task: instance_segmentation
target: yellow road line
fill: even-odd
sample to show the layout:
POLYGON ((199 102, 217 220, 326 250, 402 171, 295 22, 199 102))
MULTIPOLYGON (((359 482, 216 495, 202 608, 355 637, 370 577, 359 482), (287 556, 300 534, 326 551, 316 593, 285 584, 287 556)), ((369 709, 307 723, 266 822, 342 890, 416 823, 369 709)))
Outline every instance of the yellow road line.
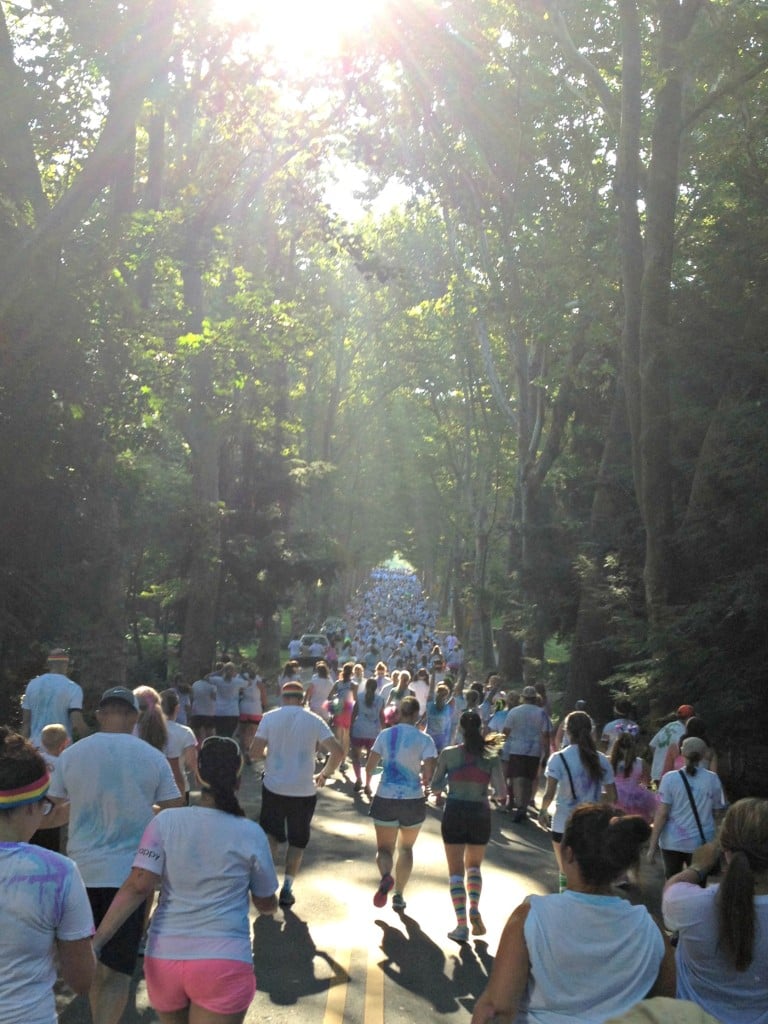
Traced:
POLYGON ((333 960, 345 977, 345 980, 329 986, 325 1012, 322 1024, 343 1024, 346 1001, 349 982, 349 975, 352 953, 351 948, 344 948, 334 952, 333 960))
POLYGON ((369 948, 367 960, 363 1024, 383 1024, 384 1018, 384 973, 378 963, 379 946, 375 944, 369 948))

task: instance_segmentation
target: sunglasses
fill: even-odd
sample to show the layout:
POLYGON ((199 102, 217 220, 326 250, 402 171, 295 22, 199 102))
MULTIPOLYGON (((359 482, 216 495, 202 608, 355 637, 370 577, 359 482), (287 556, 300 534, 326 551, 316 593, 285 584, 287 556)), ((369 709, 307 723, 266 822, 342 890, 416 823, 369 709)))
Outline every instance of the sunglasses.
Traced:
POLYGON ((56 804, 48 797, 44 795, 38 803, 43 816, 48 816, 53 810, 56 804))

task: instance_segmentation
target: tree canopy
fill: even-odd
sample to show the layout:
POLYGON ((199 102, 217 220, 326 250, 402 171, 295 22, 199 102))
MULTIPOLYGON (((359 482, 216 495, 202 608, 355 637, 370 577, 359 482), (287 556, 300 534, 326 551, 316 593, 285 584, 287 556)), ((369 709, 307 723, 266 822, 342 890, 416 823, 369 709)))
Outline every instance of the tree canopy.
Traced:
POLYGON ((91 691, 112 680, 162 678, 170 662, 191 680, 223 649, 257 643, 265 670, 277 664, 279 616, 291 611, 300 628, 342 608, 371 566, 397 551, 418 569, 448 622, 464 635, 476 673, 499 661, 511 679, 541 670, 545 642, 555 638, 571 652, 560 683, 566 704, 585 696, 599 717, 610 710, 611 692, 629 692, 652 718, 690 701, 711 724, 738 784, 768 725, 764 677, 768 596, 765 331, 768 15, 760 4, 701 0, 530 0, 389 0, 372 9, 370 27, 300 73, 281 64, 262 25, 220 19, 215 6, 186 0, 0 0, 0 572, 0 673, 8 718, 47 644, 67 644, 91 691), (358 183, 355 216, 333 199, 332 176, 358 183))

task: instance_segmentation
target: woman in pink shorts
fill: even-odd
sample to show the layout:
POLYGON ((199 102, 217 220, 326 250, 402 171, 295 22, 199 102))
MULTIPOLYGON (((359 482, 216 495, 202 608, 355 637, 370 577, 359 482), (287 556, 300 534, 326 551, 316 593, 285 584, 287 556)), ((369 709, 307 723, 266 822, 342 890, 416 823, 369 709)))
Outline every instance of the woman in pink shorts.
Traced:
POLYGON ((200 748, 198 766, 201 795, 200 806, 176 808, 155 817, 145 829, 130 875, 116 895, 93 940, 96 953, 160 881, 160 898, 150 928, 143 968, 150 1002, 163 1024, 178 1024, 190 1020, 204 1020, 209 1024, 241 1024, 256 991, 247 904, 250 895, 258 912, 270 914, 277 909, 277 880, 266 836, 257 824, 245 817, 236 795, 243 763, 237 743, 230 738, 214 736, 206 739, 200 748))

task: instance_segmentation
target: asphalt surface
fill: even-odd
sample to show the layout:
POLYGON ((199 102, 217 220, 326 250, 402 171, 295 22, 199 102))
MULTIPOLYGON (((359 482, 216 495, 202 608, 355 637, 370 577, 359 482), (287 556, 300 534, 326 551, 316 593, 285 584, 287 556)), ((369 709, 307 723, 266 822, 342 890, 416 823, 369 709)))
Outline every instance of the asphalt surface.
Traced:
MULTIPOLYGON (((366 798, 354 793, 351 771, 345 778, 338 774, 320 794, 311 841, 295 886, 296 904, 270 917, 253 915, 254 961, 259 989, 246 1017, 247 1024, 293 1024, 300 1012, 302 1024, 407 1024, 416 1021, 468 1022, 476 999, 484 989, 501 931, 510 913, 528 893, 555 892, 557 876, 549 835, 532 820, 515 826, 504 812, 494 811, 494 827, 483 870, 481 909, 488 933, 461 946, 446 937, 455 924, 440 833, 440 810, 431 807, 414 850, 414 872, 405 893, 406 911, 374 908, 372 898, 379 878, 375 865, 375 841, 366 798)), ((123 1024, 154 1024, 158 1018, 147 1002, 140 960, 123 1024)), ((624 894, 657 912, 662 882, 661 868, 642 866, 640 888, 624 894)), ((58 996, 61 1024, 89 1024, 87 1000, 61 991, 58 996)), ((260 800, 260 770, 246 767, 240 796, 249 817, 257 817, 260 800)))

